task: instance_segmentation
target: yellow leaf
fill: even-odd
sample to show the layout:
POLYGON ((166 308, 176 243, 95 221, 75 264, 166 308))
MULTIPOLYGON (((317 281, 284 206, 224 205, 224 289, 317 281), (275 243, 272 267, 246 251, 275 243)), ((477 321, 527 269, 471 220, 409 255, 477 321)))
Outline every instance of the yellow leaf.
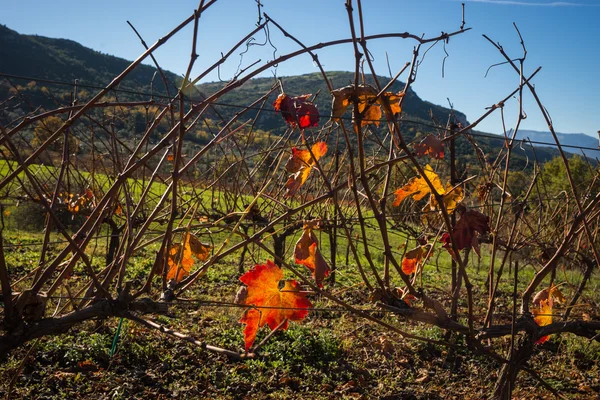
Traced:
MULTIPOLYGON (((546 326, 552 324, 553 302, 552 297, 549 297, 545 300, 541 300, 538 307, 532 309, 533 314, 535 323, 539 326, 546 326)), ((544 336, 539 338, 536 342, 536 344, 540 344, 546 342, 549 338, 549 336, 544 336)))
MULTIPOLYGON (((464 192, 461 186, 457 186, 457 187, 453 189, 452 185, 448 183, 445 190, 445 194, 443 194, 443 200, 444 206, 448 213, 452 214, 458 203, 460 203, 464 198, 464 192)), ((434 196, 431 196, 430 201, 430 210, 438 210, 439 208, 437 201, 434 196)))
MULTIPOLYGON (((413 178, 405 185, 394 192, 396 196, 393 206, 399 206, 404 199, 412 195, 412 198, 417 201, 423 199, 427 194, 431 193, 431 189, 423 177, 419 176, 413 178)), ((426 165, 424 169, 423 168, 425 174, 433 186, 433 187, 438 194, 444 194, 445 190, 438 175, 435 173, 430 165, 426 165)))
POLYGON ((540 301, 539 307, 533 308, 534 320, 538 326, 544 326, 548 325, 552 323, 553 303, 552 297, 547 299, 540 301))

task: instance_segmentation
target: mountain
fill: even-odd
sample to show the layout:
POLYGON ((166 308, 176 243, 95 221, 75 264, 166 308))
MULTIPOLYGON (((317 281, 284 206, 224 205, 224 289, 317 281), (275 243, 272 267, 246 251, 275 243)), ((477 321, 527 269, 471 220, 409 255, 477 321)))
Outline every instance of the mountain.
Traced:
MULTIPOLYGON (((330 116, 331 98, 328 93, 328 88, 320 73, 311 73, 296 76, 280 77, 283 89, 289 96, 297 96, 307 94, 316 95, 315 103, 318 107, 322 121, 330 116)), ((271 89, 276 82, 273 78, 256 78, 218 100, 219 110, 226 117, 232 116, 241 109, 235 106, 249 104, 271 89)), ((404 119, 422 123, 431 124, 431 116, 445 125, 451 110, 423 100, 410 88, 404 103, 403 115, 404 119)), ((326 73, 334 88, 340 88, 351 84, 354 80, 354 73, 343 71, 330 71, 326 73)), ((281 116, 274 113, 262 113, 258 120, 258 124, 261 129, 269 130, 283 128, 285 129, 281 123, 281 116)), ((197 86, 203 96, 214 92, 227 84, 223 82, 213 82, 211 83, 204 83, 197 86)), ((398 92, 404 89, 405 84, 396 80, 387 91, 398 92)), ((457 121, 463 124, 467 124, 467 117, 459 111, 454 111, 457 121)), ((381 86, 388 84, 389 78, 378 76, 377 79, 381 86)), ((365 78, 367 84, 374 85, 374 80, 372 76, 367 74, 365 78)), ((268 104, 272 104, 280 91, 276 91, 269 99, 268 104)), ((249 112, 248 116, 253 117, 257 112, 249 112)))
MULTIPOLYGON (((130 65, 130 61, 109 55, 87 48, 76 42, 64 39, 55 39, 33 35, 22 35, 0 24, 0 104, 5 103, 4 108, 0 110, 0 123, 13 121, 40 105, 49 110, 70 103, 72 86, 68 85, 77 79, 80 86, 79 99, 85 101, 130 65), (38 81, 14 78, 3 79, 2 74, 15 75, 34 78, 38 81), (21 101, 22 96, 16 96, 15 86, 28 101, 21 101), (53 80, 67 83, 60 85, 53 80)), ((411 88, 406 95, 403 112, 402 133, 408 143, 436 130, 434 125, 445 125, 452 110, 423 100, 411 88)), ((222 126, 221 120, 227 120, 269 91, 278 81, 272 78, 255 78, 220 98, 212 104, 207 116, 217 124, 222 126)), ((321 115, 320 127, 326 122, 330 113, 331 101, 327 87, 320 74, 313 73, 298 76, 280 77, 281 84, 287 95, 296 96, 312 93, 321 115)), ((165 93, 164 86, 154 67, 140 64, 118 87, 122 90, 165 93)), ((262 112, 255 108, 244 111, 243 121, 256 117, 255 128, 277 135, 285 131, 286 126, 279 114, 274 112, 272 104, 280 90, 276 90, 265 103, 262 112)), ((504 142, 503 138, 492 135, 480 135, 475 138, 481 150, 490 157, 495 157, 504 142)), ((457 155, 463 163, 476 162, 476 149, 464 138, 459 138, 456 143, 457 155)), ((146 125, 142 117, 137 121, 125 121, 119 128, 119 135, 132 138, 144 130, 146 125)), ((532 150, 525 145, 515 151, 514 168, 530 168, 534 157, 532 150)), ((355 78, 353 72, 332 71, 326 73, 334 88, 340 88, 351 84, 355 78)), ((189 94, 194 99, 205 97, 221 89, 228 82, 199 83, 197 92, 189 94)), ((541 163, 558 155, 554 148, 538 148, 535 155, 541 163)), ((118 92, 119 100, 147 100, 147 95, 137 96, 128 92, 118 92)), ((173 73, 164 71, 173 93, 180 79, 173 73)), ((189 140, 202 144, 209 135, 196 132, 189 135, 189 140)), ((467 116, 458 111, 454 111, 455 119, 463 125, 468 125, 467 116)), ((403 90, 405 84, 396 80, 388 91, 397 92, 403 90)), ((389 78, 377 76, 380 85, 386 85, 389 78)), ((365 75, 366 83, 372 85, 375 81, 371 75, 365 75)), ((567 134, 565 140, 573 138, 567 134)))
MULTIPOLYGON (((586 147, 590 149, 583 149, 583 152, 590 157, 600 157, 600 144, 598 139, 582 133, 557 133, 556 134, 559 141, 562 146, 564 151, 581 155, 581 150, 574 147, 586 147), (592 149, 599 149, 597 150, 590 150, 592 149)), ((556 148, 556 145, 546 145, 541 143, 553 143, 555 142, 551 132, 518 129, 516 137, 518 139, 527 139, 532 141, 534 145, 539 146, 556 148)), ((512 136, 512 128, 508 133, 512 136)))
MULTIPOLYGON (((122 72, 131 62, 124 59, 99 52, 83 46, 75 41, 64 39, 56 39, 33 35, 22 35, 0 24, 0 73, 21 76, 72 83, 77 79, 80 85, 104 86, 111 82, 113 78, 122 72)), ((120 85, 120 89, 150 91, 150 85, 156 70, 153 66, 138 65, 120 85)), ((165 71, 168 80, 174 89, 176 84, 180 79, 173 73, 165 71)), ((154 80, 155 91, 164 92, 164 85, 158 75, 154 80)), ((15 84, 26 85, 28 81, 13 78, 15 84)))

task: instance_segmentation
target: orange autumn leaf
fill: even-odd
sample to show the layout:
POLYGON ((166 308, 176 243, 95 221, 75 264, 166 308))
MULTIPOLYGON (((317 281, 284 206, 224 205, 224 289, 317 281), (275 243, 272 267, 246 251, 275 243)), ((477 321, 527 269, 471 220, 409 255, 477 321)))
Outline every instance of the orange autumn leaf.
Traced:
POLYGON ((291 173, 285 186, 287 190, 286 197, 290 197, 294 195, 300 187, 304 184, 317 160, 327 153, 327 144, 324 142, 317 142, 310 148, 315 158, 313 158, 308 150, 301 150, 294 147, 292 149, 292 153, 285 167, 287 171, 291 173))
POLYGON ((379 126, 379 121, 382 116, 382 111, 380 106, 388 102, 392 114, 396 114, 401 112, 400 99, 405 95, 401 92, 397 93, 387 92, 378 98, 377 97, 378 92, 374 87, 366 85, 360 86, 355 89, 354 85, 351 85, 332 91, 333 98, 331 119, 335 120, 339 120, 346 111, 349 105, 353 104, 353 98, 355 95, 358 100, 358 112, 363 114, 362 126, 373 123, 379 126), (366 111, 365 108, 372 103, 366 111))
POLYGON ((300 284, 294 280, 284 280, 283 289, 279 290, 279 282, 284 279, 283 271, 269 259, 265 264, 257 265, 239 278, 248 287, 245 299, 245 304, 256 308, 248 309, 241 318, 240 322, 246 325, 244 332, 245 350, 249 350, 254 342, 258 329, 266 324, 273 330, 280 326, 284 331, 288 326, 288 321, 299 321, 304 319, 312 305, 304 293, 300 292, 300 284))
POLYGON ((212 246, 204 244, 195 236, 187 232, 182 244, 176 243, 169 248, 168 257, 168 265, 167 280, 173 279, 177 282, 179 282, 189 274, 193 266, 195 261, 192 255, 196 257, 200 261, 206 261, 209 257, 212 246))
MULTIPOLYGON (((420 176, 414 177, 405 185, 394 192, 396 196, 393 206, 399 206, 403 200, 412 195, 412 198, 417 201, 423 199, 427 194, 431 193, 431 189, 423 177, 420 176)), ((444 194, 445 190, 438 175, 435 173, 430 165, 426 165, 423 169, 425 174, 438 194, 444 194)))
POLYGON ((435 159, 444 159, 444 143, 436 136, 432 134, 428 134, 419 144, 414 144, 415 154, 418 156, 423 156, 428 155, 435 159))
POLYGON ((168 154, 167 157, 167 161, 172 162, 174 161, 174 154, 168 154))
POLYGON ((189 246, 187 248, 178 243, 174 243, 169 249, 168 256, 168 265, 167 280, 175 279, 176 283, 180 281, 188 275, 194 263, 189 246))
MULTIPOLYGON (((539 326, 546 326, 552 324, 553 302, 552 297, 548 297, 546 300, 542 300, 539 302, 539 306, 533 308, 532 311, 534 315, 534 319, 535 323, 539 326)), ((537 344, 541 344, 545 342, 549 339, 549 335, 539 338, 535 343, 537 344)))
POLYGON ((423 250, 421 246, 407 252, 404 257, 402 261, 402 270, 407 276, 415 272, 417 268, 417 265, 421 259, 423 255, 423 250))
POLYGON ((402 271, 407 275, 409 275, 416 272, 420 266, 424 264, 428 257, 427 257, 430 249, 430 245, 426 245, 420 246, 407 252, 404 256, 402 260, 402 271))
POLYGON ((323 257, 318 246, 318 239, 312 230, 318 227, 318 220, 313 220, 304 224, 303 233, 297 242, 294 250, 295 262, 305 266, 311 271, 317 285, 321 288, 324 277, 328 276, 330 269, 327 263, 323 257))
POLYGON ((389 102, 391 110, 394 115, 400 113, 401 111, 400 100, 404 97, 404 93, 403 92, 399 92, 395 94, 391 92, 386 92, 384 95, 387 101, 389 102))
POLYGON ((310 94, 294 97, 287 96, 287 95, 283 93, 278 96, 273 105, 275 110, 281 112, 282 115, 287 124, 288 124, 294 128, 297 126, 303 129, 318 126, 319 118, 318 110, 314 104, 307 99, 312 95, 310 94))
MULTIPOLYGON (((382 116, 381 106, 377 104, 372 104, 365 112, 364 110, 363 118, 361 122, 361 127, 370 124, 374 124, 378 127, 380 124, 380 120, 382 116)), ((361 103, 363 110, 367 103, 361 103)), ((362 108, 359 104, 359 110, 362 108)), ((363 112, 362 110, 359 112, 363 112)))

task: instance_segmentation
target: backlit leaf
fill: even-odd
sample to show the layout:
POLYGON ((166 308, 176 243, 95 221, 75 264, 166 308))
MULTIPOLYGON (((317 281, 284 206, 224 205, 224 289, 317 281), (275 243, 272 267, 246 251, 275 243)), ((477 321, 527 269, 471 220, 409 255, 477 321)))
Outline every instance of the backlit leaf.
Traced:
POLYGON ((419 144, 414 145, 415 154, 418 156, 423 156, 428 155, 435 159, 444 159, 444 143, 436 136, 432 134, 428 134, 419 144))
POLYGON ((195 261, 192 255, 201 261, 206 261, 209 257, 212 246, 201 243, 197 237, 187 232, 182 243, 173 243, 169 249, 167 262, 168 262, 167 280, 173 279, 177 282, 179 282, 189 274, 193 266, 195 261))
POLYGON ((313 158, 308 150, 302 150, 295 148, 297 147, 292 148, 292 153, 285 167, 287 171, 291 173, 285 186, 287 190, 286 197, 292 197, 305 182, 309 175, 312 168, 321 157, 327 153, 327 144, 324 142, 317 142, 310 148, 315 158, 313 158))
MULTIPOLYGON (((449 214, 452 214, 458 203, 460 203, 464 198, 464 192, 461 186, 458 186, 453 189, 452 184, 447 184, 443 198, 444 207, 449 214)), ((438 203, 434 196, 431 196, 430 201, 430 209, 433 211, 439 209, 438 203)))
POLYGON ((407 252, 402 260, 402 270, 407 276, 413 273, 417 270, 417 266, 421 259, 423 255, 423 250, 421 246, 407 252))
POLYGON ((89 202, 91 198, 85 192, 83 195, 69 194, 65 193, 65 195, 69 195, 63 200, 67 205, 68 210, 73 214, 79 213, 81 209, 85 207, 89 202))
POLYGON ((323 280, 329 273, 330 269, 322 255, 318 246, 318 241, 313 229, 318 227, 318 221, 309 221, 304 224, 303 233, 298 241, 297 241, 294 252, 295 262, 305 266, 311 271, 316 283, 321 288, 323 280))
MULTIPOLYGON (((405 185, 394 192, 396 196, 393 206, 399 206, 403 200, 412 195, 412 198, 417 201, 423 199, 427 194, 432 193, 429 186, 423 177, 419 176, 413 178, 405 185)), ((438 194, 444 194, 445 190, 438 175, 435 173, 430 165, 426 165, 423 169, 425 174, 438 194)))
POLYGON ((249 350, 254 342, 258 329, 266 324, 273 330, 282 324, 281 329, 285 330, 288 326, 288 321, 299 321, 305 318, 312 305, 304 293, 300 292, 300 285, 294 280, 286 280, 281 291, 278 284, 283 278, 283 271, 269 259, 265 264, 257 265, 239 278, 248 288, 245 303, 247 305, 256 306, 256 308, 248 309, 241 318, 240 322, 247 325, 244 330, 245 350, 249 350))
POLYGON ((169 249, 168 258, 168 265, 167 280, 173 279, 177 282, 179 282, 188 275, 194 263, 189 246, 185 247, 178 243, 174 243, 169 249))
MULTIPOLYGON (((380 120, 382 116, 381 106, 377 104, 372 104, 365 112, 364 110, 363 118, 361 122, 361 127, 369 124, 374 124, 378 127, 380 123, 380 120)), ((366 105, 366 102, 363 106, 363 109, 366 105)))
POLYGON ((276 111, 280 111, 285 121, 294 128, 297 126, 303 129, 310 127, 314 127, 318 126, 319 118, 318 110, 314 104, 307 99, 312 95, 309 94, 295 97, 291 97, 283 93, 278 96, 273 105, 273 106, 276 111))
MULTIPOLYGON (((538 307, 534 307, 532 310, 534 316, 534 320, 538 326, 544 326, 552 324, 553 302, 552 297, 550 297, 545 300, 541 300, 538 307)), ((549 335, 540 338, 534 343, 541 344, 545 342, 549 339, 549 335)))
POLYGON ((197 237, 193 235, 188 233, 187 236, 187 241, 190 247, 192 254, 200 261, 206 261, 210 256, 210 251, 213 246, 202 243, 197 237))
POLYGON ((363 119, 361 125, 374 124, 379 125, 379 121, 382 116, 382 111, 380 106, 388 102, 393 115, 401 112, 400 99, 405 95, 401 92, 395 94, 391 92, 386 92, 379 98, 365 111, 365 107, 377 97, 377 90, 370 86, 360 86, 355 90, 354 84, 333 91, 332 111, 331 118, 338 121, 346 111, 349 105, 353 104, 354 95, 358 101, 358 112, 363 113, 363 119))
POLYGON ((427 244, 426 245, 420 246, 407 252, 404 256, 402 260, 402 271, 407 275, 414 273, 426 262, 431 245, 427 244))

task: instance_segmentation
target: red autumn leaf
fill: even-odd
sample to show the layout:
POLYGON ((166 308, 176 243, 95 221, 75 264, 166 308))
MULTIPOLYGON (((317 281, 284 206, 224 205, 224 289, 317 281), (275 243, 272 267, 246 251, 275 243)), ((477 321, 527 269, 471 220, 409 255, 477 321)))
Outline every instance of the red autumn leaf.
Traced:
POLYGON ((415 154, 418 156, 422 156, 429 155, 435 159, 444 159, 444 143, 436 136, 432 134, 428 134, 419 144, 414 144, 415 154))
POLYGON ((212 246, 201 243, 197 237, 189 233, 186 233, 182 244, 176 243, 169 248, 168 257, 168 265, 167 280, 173 279, 177 282, 179 282, 189 274, 195 262, 193 255, 200 261, 206 261, 209 257, 212 246))
POLYGON ((319 227, 317 219, 304 224, 303 233, 296 244, 294 254, 296 263, 303 265, 310 269, 317 285, 321 288, 324 277, 328 276, 330 269, 319 249, 317 238, 312 229, 319 227))
POLYGON ((256 306, 256 308, 248 309, 241 318, 240 322, 246 325, 244 332, 245 350, 249 350, 254 342, 258 329, 266 324, 273 330, 282 324, 281 329, 285 330, 288 326, 288 321, 299 321, 304 319, 312 305, 304 293, 300 293, 300 284, 294 280, 286 280, 281 291, 278 284, 283 278, 283 271, 269 259, 265 264, 255 265, 255 267, 239 278, 248 288, 245 300, 245 305, 256 306))
POLYGON ((310 94, 294 97, 288 96, 282 92, 274 102, 273 106, 276 111, 280 111, 285 121, 294 128, 298 126, 302 129, 318 126, 319 118, 318 110, 314 104, 307 99, 311 96, 310 94))
POLYGON ((324 142, 317 142, 311 147, 311 151, 298 149, 295 147, 292 148, 292 153, 285 167, 287 171, 291 173, 285 186, 287 190, 286 197, 292 197, 305 182, 309 175, 312 168, 321 157, 327 153, 327 144, 324 142), (311 157, 311 152, 314 157, 311 157))
MULTIPOLYGON (((479 242, 477 234, 482 235, 490 232, 489 217, 476 210, 469 210, 463 212, 461 217, 454 227, 452 237, 453 238, 457 249, 460 250, 470 247, 472 247, 479 256, 479 242)), ((450 235, 447 233, 443 233, 441 240, 444 243, 443 248, 451 249, 450 235)), ((464 206, 459 206, 463 209, 464 209, 464 206)))

